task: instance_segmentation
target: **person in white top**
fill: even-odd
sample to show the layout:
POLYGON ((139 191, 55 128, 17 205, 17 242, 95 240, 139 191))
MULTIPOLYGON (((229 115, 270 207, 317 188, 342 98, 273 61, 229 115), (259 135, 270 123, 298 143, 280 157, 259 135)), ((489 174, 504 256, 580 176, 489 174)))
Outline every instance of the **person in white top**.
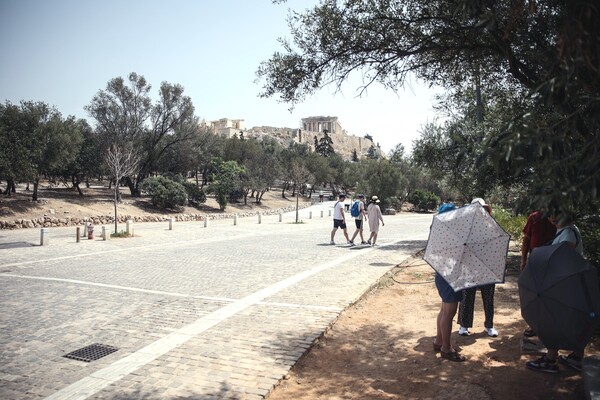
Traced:
POLYGON ((367 208, 367 213, 370 231, 371 231, 370 237, 367 243, 372 246, 376 246, 376 242, 378 234, 380 220, 383 227, 385 225, 383 220, 381 211, 379 205, 380 201, 377 196, 372 196, 371 201, 367 208))
POLYGON ((335 245, 334 237, 338 229, 341 228, 348 244, 350 244, 350 240, 347 232, 347 228, 345 220, 344 201, 346 197, 344 194, 340 194, 338 200, 334 206, 333 220, 334 224, 333 230, 331 232, 331 239, 330 244, 335 245))

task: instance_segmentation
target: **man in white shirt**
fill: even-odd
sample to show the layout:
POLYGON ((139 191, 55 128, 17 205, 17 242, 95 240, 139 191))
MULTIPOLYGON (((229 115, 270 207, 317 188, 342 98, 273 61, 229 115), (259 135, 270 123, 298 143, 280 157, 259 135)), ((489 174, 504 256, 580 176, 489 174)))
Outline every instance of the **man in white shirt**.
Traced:
POLYGON ((347 231, 347 228, 345 220, 344 205, 344 201, 346 197, 344 194, 340 194, 337 202, 335 203, 334 208, 333 218, 334 226, 333 230, 331 232, 331 239, 330 244, 335 245, 334 237, 336 232, 337 232, 338 228, 341 228, 346 239, 348 244, 350 241, 347 231))

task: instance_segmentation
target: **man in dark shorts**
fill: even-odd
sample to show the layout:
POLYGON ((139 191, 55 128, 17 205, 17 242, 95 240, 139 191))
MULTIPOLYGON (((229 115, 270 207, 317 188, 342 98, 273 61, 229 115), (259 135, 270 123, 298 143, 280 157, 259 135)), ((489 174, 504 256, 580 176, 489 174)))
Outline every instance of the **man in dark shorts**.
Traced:
POLYGON ((363 222, 366 221, 367 217, 365 210, 365 203, 364 205, 365 195, 360 193, 357 200, 358 204, 359 215, 355 217, 355 221, 356 229, 350 241, 352 247, 355 245, 354 240, 359 233, 361 240, 361 245, 365 245, 368 243, 364 241, 363 230, 363 222))
POLYGON ((334 206, 333 218, 334 226, 331 232, 331 239, 330 244, 335 245, 334 237, 336 232, 338 228, 341 228, 346 239, 348 244, 350 244, 350 240, 347 232, 347 228, 345 220, 344 201, 346 197, 344 194, 340 194, 338 200, 334 206))

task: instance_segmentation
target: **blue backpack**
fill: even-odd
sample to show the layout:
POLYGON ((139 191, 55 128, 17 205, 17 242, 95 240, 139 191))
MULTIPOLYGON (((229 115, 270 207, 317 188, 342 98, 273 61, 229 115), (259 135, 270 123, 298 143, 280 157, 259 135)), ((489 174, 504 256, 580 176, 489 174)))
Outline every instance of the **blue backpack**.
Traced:
POLYGON ((353 217, 357 217, 360 215, 359 202, 360 201, 355 201, 352 206, 351 209, 351 216, 353 217))

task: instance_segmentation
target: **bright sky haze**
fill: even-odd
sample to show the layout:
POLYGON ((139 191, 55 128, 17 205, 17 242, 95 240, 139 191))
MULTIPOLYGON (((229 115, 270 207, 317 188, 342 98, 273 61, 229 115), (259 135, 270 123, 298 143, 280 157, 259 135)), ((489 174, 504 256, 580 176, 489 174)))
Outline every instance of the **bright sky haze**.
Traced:
POLYGON ((208 121, 224 118, 245 120, 246 127, 261 126, 300 128, 300 118, 312 116, 337 116, 344 129, 350 134, 360 136, 370 134, 386 153, 400 142, 409 150, 422 125, 435 119, 433 108, 435 91, 415 81, 397 93, 372 85, 366 93, 357 98, 360 80, 345 83, 342 93, 334 94, 334 87, 325 87, 316 95, 297 105, 291 113, 288 104, 278 102, 276 98, 260 99, 261 86, 256 81, 256 71, 261 61, 268 59, 273 52, 282 50, 277 38, 290 36, 286 19, 289 9, 300 11, 318 4, 316 0, 291 0, 278 5, 268 0, 176 0, 170 1, 148 0, 0 0, 0 100, 17 104, 22 100, 42 101, 54 106, 65 116, 72 115, 94 122, 83 109, 98 91, 105 88, 108 81, 116 77, 126 78, 131 71, 143 75, 152 86, 152 95, 156 96, 158 88, 163 81, 182 85, 194 104, 197 116, 208 121))

